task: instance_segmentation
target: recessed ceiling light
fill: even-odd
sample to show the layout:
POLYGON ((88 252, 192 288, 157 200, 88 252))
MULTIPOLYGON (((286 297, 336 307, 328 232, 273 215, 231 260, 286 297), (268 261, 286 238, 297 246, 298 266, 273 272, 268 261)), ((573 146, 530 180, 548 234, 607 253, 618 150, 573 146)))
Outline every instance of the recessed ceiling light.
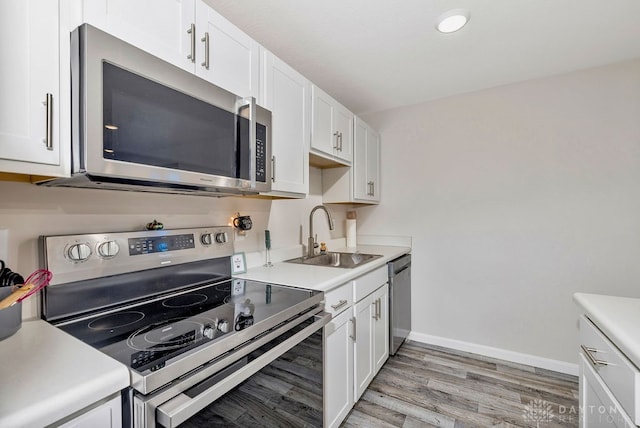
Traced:
POLYGON ((469 12, 465 10, 461 9, 449 10, 451 11, 446 12, 439 17, 437 21, 436 27, 440 32, 447 33, 451 33, 459 30, 468 22, 469 18, 469 12))

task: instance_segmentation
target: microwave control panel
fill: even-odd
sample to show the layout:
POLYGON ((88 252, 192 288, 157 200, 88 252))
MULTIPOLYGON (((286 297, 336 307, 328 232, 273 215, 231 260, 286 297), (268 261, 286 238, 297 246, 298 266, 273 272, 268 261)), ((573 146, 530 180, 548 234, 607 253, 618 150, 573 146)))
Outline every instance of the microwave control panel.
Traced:
POLYGON ((256 129, 256 181, 265 183, 267 181, 266 172, 266 126, 265 126, 257 122, 256 129))

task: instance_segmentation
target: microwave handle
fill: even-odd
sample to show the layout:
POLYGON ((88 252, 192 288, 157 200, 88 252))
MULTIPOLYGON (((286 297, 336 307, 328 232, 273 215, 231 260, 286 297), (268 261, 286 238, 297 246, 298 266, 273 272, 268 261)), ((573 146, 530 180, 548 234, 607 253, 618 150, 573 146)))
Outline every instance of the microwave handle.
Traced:
POLYGON ((240 104, 237 108, 238 115, 246 118, 250 120, 249 139, 250 167, 251 188, 255 188, 257 183, 256 182, 256 137, 257 115, 256 101, 254 97, 248 97, 244 98, 239 98, 238 101, 240 104))

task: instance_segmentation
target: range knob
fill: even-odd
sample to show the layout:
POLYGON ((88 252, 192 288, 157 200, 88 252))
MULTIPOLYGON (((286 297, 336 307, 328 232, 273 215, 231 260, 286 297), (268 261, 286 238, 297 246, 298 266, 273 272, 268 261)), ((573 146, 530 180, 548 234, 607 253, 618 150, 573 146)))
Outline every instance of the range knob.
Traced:
POLYGON ((213 241, 213 234, 209 233, 208 233, 201 235, 201 236, 200 240, 203 245, 211 245, 213 241))
POLYGON ((215 331, 213 327, 210 325, 206 325, 203 329, 203 336, 208 338, 209 339, 213 339, 215 335, 215 331))
POLYGON ((217 329, 223 333, 227 333, 229 330, 229 322, 225 320, 220 320, 217 325, 217 329))
POLYGON ((74 244, 70 246, 67 250, 67 255, 69 259, 75 262, 79 262, 86 261, 90 257, 91 253, 91 249, 89 245, 85 243, 77 243, 79 244, 74 244))
POLYGON ((100 257, 107 258, 111 258, 115 256, 119 253, 119 245, 114 241, 108 241, 100 244, 97 248, 97 252, 100 257))
POLYGON ((228 236, 226 232, 220 232, 215 234, 215 241, 218 243, 224 243, 228 242, 228 236))

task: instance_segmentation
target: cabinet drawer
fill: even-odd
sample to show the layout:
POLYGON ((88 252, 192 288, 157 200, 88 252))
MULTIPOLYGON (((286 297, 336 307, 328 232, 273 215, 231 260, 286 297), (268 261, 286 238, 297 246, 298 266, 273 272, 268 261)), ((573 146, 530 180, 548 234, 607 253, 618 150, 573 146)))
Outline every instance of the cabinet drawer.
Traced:
POLYGON ((588 318, 581 316, 580 321, 580 339, 581 351, 589 361, 589 363, 632 419, 636 425, 640 424, 640 408, 639 404, 640 398, 640 372, 615 346, 588 318))
POLYGON ((325 293, 325 312, 330 313, 334 317, 353 305, 353 280, 337 288, 325 293))
POLYGON ((353 280, 354 286, 354 301, 357 302, 373 292, 388 281, 388 269, 386 265, 353 280))

